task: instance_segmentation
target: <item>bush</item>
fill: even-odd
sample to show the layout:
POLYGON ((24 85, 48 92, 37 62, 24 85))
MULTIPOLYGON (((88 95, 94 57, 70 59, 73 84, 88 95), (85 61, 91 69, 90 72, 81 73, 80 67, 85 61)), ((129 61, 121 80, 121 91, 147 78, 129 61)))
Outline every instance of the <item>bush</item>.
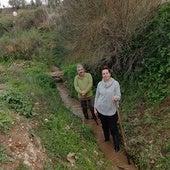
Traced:
POLYGON ((40 86, 40 88, 47 88, 45 89, 52 88, 56 88, 56 85, 54 80, 51 76, 41 73, 33 73, 35 74, 35 78, 34 76, 36 83, 36 84, 40 86))
POLYGON ((22 93, 10 90, 6 90, 5 92, 0 95, 0 99, 5 102, 6 102, 6 103, 10 110, 11 109, 12 109, 17 113, 21 115, 23 115, 27 117, 28 118, 36 115, 35 111, 34 110, 34 105, 30 99, 26 96, 25 97, 22 93))
POLYGON ((46 16, 43 10, 44 9, 38 8, 35 10, 25 10, 17 16, 16 25, 15 23, 16 29, 23 29, 23 30, 32 28, 33 27, 37 28, 46 20, 46 16))
POLYGON ((73 97, 77 98, 77 92, 75 91, 74 84, 74 78, 77 74, 76 67, 73 63, 72 65, 67 66, 63 68, 64 74, 64 80, 65 80, 64 82, 69 91, 70 96, 73 97))
POLYGON ((170 2, 161 8, 160 8, 154 18, 147 23, 144 28, 141 29, 133 38, 130 47, 123 52, 122 58, 126 58, 126 66, 131 65, 131 67, 125 67, 125 73, 123 78, 129 81, 131 76, 133 81, 137 81, 140 89, 143 89, 144 93, 143 96, 147 100, 149 104, 153 104, 157 103, 158 104, 162 102, 167 98, 168 92, 169 75, 170 69, 169 65, 170 51, 170 36, 169 32, 170 24, 170 2))
POLYGON ((52 59, 51 59, 54 65, 60 66, 61 64, 61 62, 62 64, 64 59, 65 61, 65 58, 68 54, 69 53, 67 49, 63 48, 65 47, 59 43, 59 44, 56 45, 56 47, 54 47, 53 51, 53 55, 52 59))
POLYGON ((21 59, 30 60, 32 57, 32 55, 39 52, 38 49, 39 47, 44 45, 43 41, 40 36, 36 30, 33 29, 28 32, 27 31, 21 32, 19 32, 16 34, 11 33, 9 34, 4 35, 0 40, 0 51, 1 49, 0 60, 2 61, 6 61, 10 59, 10 58, 17 59, 21 59))
POLYGON ((0 132, 3 133, 10 129, 10 128, 14 122, 13 118, 12 118, 8 112, 1 110, 0 111, 0 132))

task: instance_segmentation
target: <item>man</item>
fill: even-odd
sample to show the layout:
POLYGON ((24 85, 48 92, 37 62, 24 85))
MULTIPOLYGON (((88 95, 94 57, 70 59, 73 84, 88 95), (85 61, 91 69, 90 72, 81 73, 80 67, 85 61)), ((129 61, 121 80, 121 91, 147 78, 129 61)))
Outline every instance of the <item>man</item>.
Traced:
POLYGON ((78 97, 80 101, 83 113, 85 118, 88 119, 89 119, 88 110, 88 106, 90 110, 92 115, 92 118, 96 120, 96 117, 94 113, 94 102, 92 88, 93 84, 93 80, 91 75, 90 73, 86 73, 84 68, 83 65, 79 64, 77 64, 77 69, 78 75, 75 76, 74 81, 74 85, 75 89, 78 93, 78 97))

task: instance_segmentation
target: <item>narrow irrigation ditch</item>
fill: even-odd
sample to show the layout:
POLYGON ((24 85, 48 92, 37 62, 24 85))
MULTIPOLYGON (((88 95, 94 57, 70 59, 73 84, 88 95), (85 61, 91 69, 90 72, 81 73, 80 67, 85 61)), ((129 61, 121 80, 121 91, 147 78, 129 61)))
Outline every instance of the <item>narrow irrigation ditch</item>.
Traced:
POLYGON ((130 162, 132 163, 128 164, 128 163, 126 155, 124 154, 122 150, 120 150, 117 154, 114 150, 113 147, 113 142, 111 141, 106 142, 104 141, 102 129, 100 121, 98 119, 99 125, 95 124, 97 123, 92 119, 86 120, 84 121, 81 109, 79 102, 75 99, 70 97, 68 91, 63 85, 62 83, 57 83, 56 85, 62 99, 66 107, 72 111, 73 113, 74 114, 82 119, 82 123, 84 123, 90 126, 92 129, 94 133, 94 136, 99 147, 104 154, 106 158, 107 159, 115 166, 116 166, 118 170, 135 170, 137 169, 131 159, 130 162))

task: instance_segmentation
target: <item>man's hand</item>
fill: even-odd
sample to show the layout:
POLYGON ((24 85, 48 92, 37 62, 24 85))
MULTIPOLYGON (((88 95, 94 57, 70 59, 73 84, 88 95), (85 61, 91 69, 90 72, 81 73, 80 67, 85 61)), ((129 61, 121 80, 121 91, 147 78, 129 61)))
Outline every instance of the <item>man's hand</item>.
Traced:
POLYGON ((84 96, 86 95, 86 91, 82 91, 81 93, 83 97, 84 96))

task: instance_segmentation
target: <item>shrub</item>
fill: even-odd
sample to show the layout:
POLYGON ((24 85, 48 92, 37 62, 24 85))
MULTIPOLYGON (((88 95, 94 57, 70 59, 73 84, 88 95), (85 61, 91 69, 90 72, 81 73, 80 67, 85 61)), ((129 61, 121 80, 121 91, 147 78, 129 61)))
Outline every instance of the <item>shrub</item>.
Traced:
POLYGON ((63 45, 59 44, 57 44, 55 48, 54 46, 53 53, 53 55, 51 61, 52 59, 51 63, 52 61, 54 65, 60 66, 61 64, 61 62, 62 64, 64 59, 65 61, 65 58, 69 53, 67 49, 65 49, 63 45))
POLYGON ((56 88, 56 85, 54 79, 48 75, 41 73, 33 73, 35 74, 35 78, 34 76, 37 85, 38 85, 42 88, 47 88, 45 89, 52 88, 56 88))
POLYGON ((34 110, 34 105, 30 99, 26 96, 25 96, 21 93, 16 91, 8 90, 4 91, 0 96, 0 98, 1 100, 6 102, 7 106, 11 109, 12 109, 17 113, 21 115, 23 115, 27 117, 28 118, 36 115, 35 111, 34 110))
POLYGON ((77 92, 75 91, 74 84, 74 78, 77 74, 76 68, 75 64, 70 64, 70 65, 63 68, 64 74, 64 80, 65 80, 64 82, 66 87, 68 88, 70 96, 73 97, 77 98, 77 92))
POLYGON ((24 29, 22 30, 33 28, 31 27, 36 27, 36 28, 40 26, 40 24, 42 24, 46 19, 45 13, 44 13, 43 9, 39 8, 35 9, 37 10, 25 10, 21 13, 18 15, 15 26, 16 26, 16 29, 24 29))
POLYGON ((8 112, 1 110, 0 111, 0 132, 3 133, 10 129, 10 128, 14 122, 13 118, 12 118, 8 112))
POLYGON ((16 34, 11 33, 9 34, 4 35, 0 40, 0 48, 1 52, 0 59, 2 61, 6 61, 10 59, 10 58, 17 59, 24 59, 28 60, 31 59, 33 54, 39 52, 38 49, 42 44, 42 46, 44 45, 43 41, 38 33, 35 29, 33 29, 29 31, 19 32, 16 34))
POLYGON ((126 60, 126 62, 121 62, 127 64, 123 67, 125 68, 124 74, 125 73, 123 78, 127 81, 129 81, 131 76, 133 81, 137 81, 139 88, 145 90, 143 95, 147 100, 149 104, 155 104, 155 103, 159 104, 167 98, 168 92, 169 75, 170 69, 169 71, 170 45, 169 47, 170 41, 170 36, 169 32, 170 24, 169 20, 170 18, 170 3, 164 5, 158 10, 157 14, 142 28, 140 30, 133 38, 130 47, 125 50, 122 55, 122 60, 126 60), (132 65, 129 67, 127 66, 132 65))

